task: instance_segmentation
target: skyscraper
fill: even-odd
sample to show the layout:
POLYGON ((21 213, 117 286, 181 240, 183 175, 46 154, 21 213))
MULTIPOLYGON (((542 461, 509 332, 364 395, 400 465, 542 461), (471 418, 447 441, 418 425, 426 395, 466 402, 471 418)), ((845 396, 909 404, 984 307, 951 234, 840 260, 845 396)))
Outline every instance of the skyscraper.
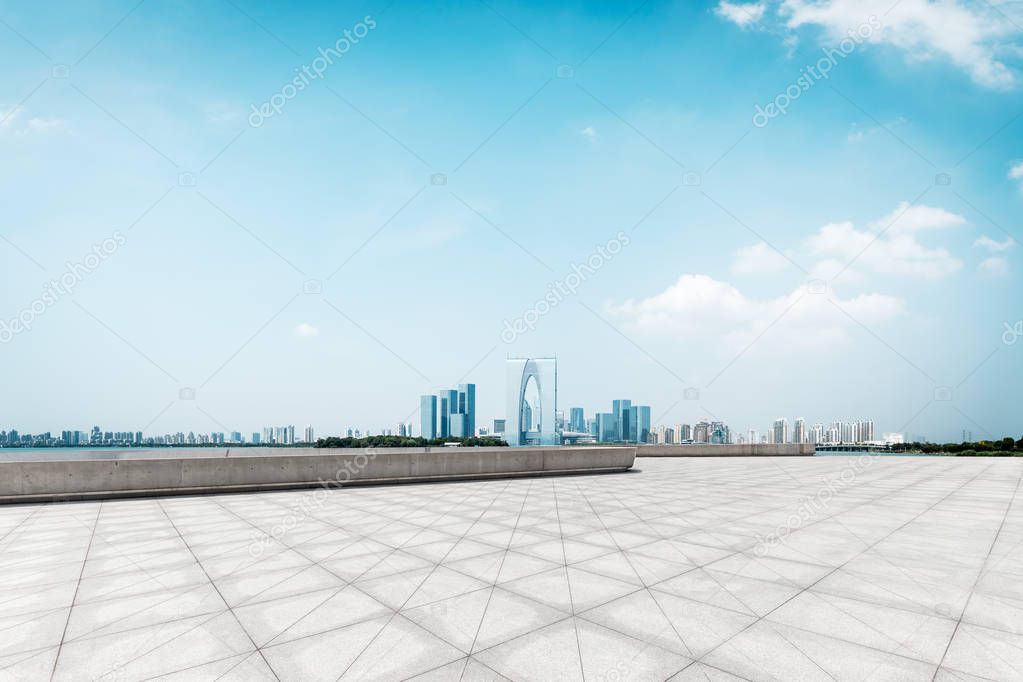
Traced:
POLYGON ((597 438, 598 442, 613 442, 617 440, 617 419, 613 413, 600 413, 596 415, 597 431, 597 438))
POLYGON ((580 407, 572 407, 570 411, 569 430, 576 432, 585 432, 586 428, 585 423, 584 409, 580 407))
POLYGON ((807 442, 805 418, 799 417, 794 420, 793 437, 793 443, 803 443, 807 442))
POLYGON ((433 439, 437 438, 438 411, 438 398, 434 395, 422 395, 420 401, 420 431, 421 437, 428 439, 433 439))
POLYGON ((464 413, 455 413, 450 415, 449 420, 450 420, 449 435, 454 438, 464 438, 469 436, 471 432, 468 431, 468 415, 464 413))
POLYGON ((465 415, 464 424, 464 436, 469 437, 475 435, 476 425, 476 388, 475 384, 469 383, 467 384, 459 384, 458 389, 458 409, 451 410, 452 413, 457 413, 465 415))
POLYGON ((506 365, 507 378, 506 395, 506 416, 507 420, 505 439, 510 446, 533 444, 546 445, 560 445, 560 438, 556 426, 557 400, 557 358, 508 358, 506 365), (532 418, 532 428, 527 430, 524 422, 527 391, 531 386, 535 388, 537 414, 529 413, 532 418))
POLYGON ((631 400, 625 399, 621 399, 612 401, 612 411, 615 417, 617 431, 615 440, 626 442, 633 440, 632 428, 631 400))
POLYGON ((436 437, 445 438, 449 436, 449 413, 451 404, 447 395, 444 394, 447 392, 441 392, 438 401, 439 409, 437 413, 437 418, 436 437))
POLYGON ((788 442, 788 422, 786 418, 779 418, 774 421, 773 428, 773 438, 772 442, 777 444, 786 443, 788 442))
POLYGON ((651 410, 650 406, 635 406, 636 420, 636 441, 640 443, 646 443, 650 442, 651 424, 651 410))
POLYGON ((697 443, 710 443, 710 425, 706 420, 698 421, 693 428, 692 435, 692 440, 697 443))

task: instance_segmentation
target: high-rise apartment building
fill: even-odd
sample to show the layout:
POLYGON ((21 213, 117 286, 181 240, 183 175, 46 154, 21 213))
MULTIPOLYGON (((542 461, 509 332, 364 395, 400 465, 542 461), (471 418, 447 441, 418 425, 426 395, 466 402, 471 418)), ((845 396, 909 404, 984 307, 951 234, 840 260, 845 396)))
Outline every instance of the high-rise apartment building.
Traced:
POLYGON ((811 435, 810 442, 817 444, 824 444, 826 435, 825 432, 825 426, 819 422, 813 425, 811 435))
POLYGON ((806 426, 804 417, 797 417, 794 422, 793 435, 792 442, 797 443, 803 443, 807 442, 806 426))
POLYGON ((706 420, 702 420, 693 427, 692 436, 692 440, 697 443, 710 443, 710 425, 706 420))
POLYGON ((779 418, 774 421, 772 432, 773 432, 772 442, 779 444, 789 442, 788 422, 786 418, 779 418))

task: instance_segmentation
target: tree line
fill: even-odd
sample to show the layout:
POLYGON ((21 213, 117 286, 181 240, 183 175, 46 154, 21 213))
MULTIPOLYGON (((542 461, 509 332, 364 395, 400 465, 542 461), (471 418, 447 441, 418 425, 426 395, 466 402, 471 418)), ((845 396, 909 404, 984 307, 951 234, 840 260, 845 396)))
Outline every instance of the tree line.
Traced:
POLYGON ((926 443, 917 442, 897 444, 892 444, 890 447, 893 452, 920 452, 926 454, 945 454, 967 456, 975 455, 994 456, 1023 456, 1023 437, 1017 440, 1010 437, 1006 437, 996 440, 983 440, 971 442, 953 443, 926 443))

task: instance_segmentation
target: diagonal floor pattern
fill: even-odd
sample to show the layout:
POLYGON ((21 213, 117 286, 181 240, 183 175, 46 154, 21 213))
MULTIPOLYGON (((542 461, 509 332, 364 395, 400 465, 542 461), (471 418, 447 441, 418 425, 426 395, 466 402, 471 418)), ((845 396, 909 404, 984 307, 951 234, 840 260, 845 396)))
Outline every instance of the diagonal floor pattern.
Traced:
POLYGON ((1023 680, 1023 460, 975 458, 819 457, 815 458, 642 459, 626 474, 1 507, 0 512, 0 680, 96 679, 383 680, 793 680, 1023 680))

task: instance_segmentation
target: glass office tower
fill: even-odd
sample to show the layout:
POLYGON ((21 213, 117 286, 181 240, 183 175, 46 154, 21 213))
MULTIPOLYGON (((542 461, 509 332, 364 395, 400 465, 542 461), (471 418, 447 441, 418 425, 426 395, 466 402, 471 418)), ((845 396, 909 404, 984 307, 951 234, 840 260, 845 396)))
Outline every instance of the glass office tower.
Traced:
POLYGON ((449 412, 450 404, 446 392, 442 392, 438 400, 439 405, 437 427, 438 437, 445 438, 450 435, 449 428, 449 412))
POLYGON ((433 439, 437 437, 437 423, 438 419, 437 410, 437 396, 431 395, 421 395, 420 407, 421 437, 429 439, 433 439))
POLYGON ((651 410, 650 406, 638 406, 634 409, 637 415, 637 426, 636 430, 638 443, 647 443, 650 441, 651 421, 651 410))
POLYGON ((455 413, 450 415, 450 429, 449 427, 450 436, 454 438, 462 438, 470 436, 467 430, 468 426, 468 422, 467 415, 463 413, 455 413))
POLYGON ((614 441, 629 442, 634 439, 634 434, 632 408, 631 400, 625 399, 613 400, 613 407, 612 411, 615 418, 617 432, 614 441))
POLYGON ((452 411, 466 415, 465 421, 466 437, 474 436, 476 431, 476 389, 475 384, 459 384, 458 389, 458 410, 452 411))
POLYGON ((596 415, 597 433, 597 438, 598 442, 615 442, 617 439, 617 420, 613 413, 600 413, 596 415))
POLYGON ((585 432, 586 430, 584 413, 584 409, 580 407, 574 407, 570 409, 569 430, 576 432, 585 432))

